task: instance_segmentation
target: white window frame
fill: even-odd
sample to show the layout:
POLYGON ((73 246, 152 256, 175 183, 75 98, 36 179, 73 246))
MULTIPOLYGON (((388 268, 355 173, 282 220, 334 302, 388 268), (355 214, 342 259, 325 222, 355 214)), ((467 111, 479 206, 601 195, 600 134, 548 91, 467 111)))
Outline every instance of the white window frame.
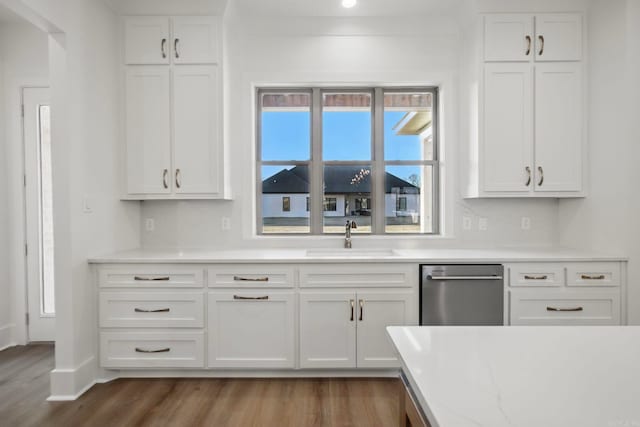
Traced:
POLYGON ((372 87, 368 86, 347 88, 338 86, 318 87, 314 86, 294 87, 266 87, 256 87, 255 92, 256 141, 255 145, 256 173, 256 230, 258 236, 285 236, 334 235, 338 233, 324 233, 323 180, 324 166, 347 164, 352 165, 370 165, 372 173, 372 189, 371 193, 372 217, 371 232, 364 235, 379 236, 442 236, 441 209, 444 203, 440 190, 441 171, 440 144, 440 117, 439 86, 398 87, 390 86, 372 87), (370 92, 372 96, 372 119, 371 160, 359 161, 322 161, 322 93, 350 93, 348 92, 363 93, 370 92), (311 139, 310 159, 303 161, 285 160, 265 161, 261 159, 262 152, 261 139, 261 93, 309 93, 311 97, 310 113, 311 139), (432 97, 433 160, 384 160, 384 96, 385 92, 397 93, 426 92, 431 93, 432 97), (309 233, 263 233, 262 202, 262 165, 308 166, 310 179, 309 192, 309 233), (397 232, 387 232, 385 224, 385 201, 384 186, 385 168, 390 165, 432 167, 432 198, 433 202, 431 231, 415 233, 397 232))

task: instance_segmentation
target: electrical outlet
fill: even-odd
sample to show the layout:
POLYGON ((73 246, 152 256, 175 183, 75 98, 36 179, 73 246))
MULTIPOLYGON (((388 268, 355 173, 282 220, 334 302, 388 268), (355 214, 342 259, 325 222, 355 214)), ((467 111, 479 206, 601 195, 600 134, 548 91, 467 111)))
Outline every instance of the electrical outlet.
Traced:
POLYGON ((463 229, 466 230, 471 230, 472 226, 472 221, 471 217, 467 216, 463 216, 463 229))
POLYGON ((83 212, 86 213, 92 213, 93 211, 93 204, 90 196, 86 195, 84 195, 83 198, 83 212))
POLYGON ((155 222, 154 218, 146 218, 145 221, 145 230, 151 232, 155 230, 155 222))
POLYGON ((521 220, 521 229, 524 230, 529 230, 531 227, 531 221, 530 217, 522 217, 521 220))
POLYGON ((231 226, 231 222, 229 217, 222 217, 221 226, 223 231, 227 231, 230 230, 231 226))
POLYGON ((488 228, 488 219, 484 217, 478 219, 478 229, 481 231, 486 231, 488 228))

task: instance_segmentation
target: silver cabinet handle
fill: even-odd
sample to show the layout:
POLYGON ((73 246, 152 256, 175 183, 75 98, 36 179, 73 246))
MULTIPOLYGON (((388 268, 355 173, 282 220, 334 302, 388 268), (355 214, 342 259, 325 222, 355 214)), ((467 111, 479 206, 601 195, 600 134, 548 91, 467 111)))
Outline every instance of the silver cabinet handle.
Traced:
POLYGON ((176 169, 175 176, 175 180, 176 186, 179 190, 181 187, 181 173, 180 169, 176 169))
POLYGON ((578 312, 583 311, 583 307, 562 308, 553 307, 549 307, 549 306, 545 308, 547 311, 558 312, 578 312))
POLYGON ((170 279, 170 277, 168 276, 152 277, 134 276, 134 280, 137 281, 169 281, 170 279))
POLYGON ((161 41, 161 51, 162 57, 164 60, 167 56, 166 51, 166 45, 167 39, 165 38, 164 37, 161 41))
POLYGON ((179 38, 175 38, 174 41, 174 50, 175 58, 177 59, 181 58, 180 57, 178 49, 179 38))
POLYGON ((167 174, 168 176, 168 169, 164 169, 163 172, 163 185, 165 189, 168 189, 167 174))
POLYGON ((531 50, 531 46, 532 42, 531 36, 527 35, 526 34, 525 39, 527 43, 527 46, 525 54, 526 56, 530 55, 531 50))
POLYGON ((494 276, 432 276, 430 275, 426 277, 429 280, 443 281, 450 280, 502 280, 503 276, 496 275, 494 276))
POLYGON ((234 276, 233 275, 233 280, 236 281, 240 281, 259 282, 267 282, 269 281, 269 277, 248 278, 247 277, 235 276, 234 276))
POLYGON ((528 187, 531 183, 532 178, 531 169, 528 165, 526 168, 525 166, 525 170, 527 174, 527 179, 525 185, 526 186, 528 187))
POLYGON ((605 275, 597 275, 595 276, 591 275, 587 275, 583 274, 582 276, 581 274, 581 279, 586 280, 603 280, 605 279, 605 275))
POLYGON ((540 166, 538 166, 538 170, 540 178, 539 179, 538 186, 542 186, 544 182, 544 172, 542 167, 540 166))
POLYGON ((149 309, 134 308, 134 312, 141 313, 153 313, 170 312, 170 308, 156 309, 147 310, 149 309))
POLYGON ((236 295, 233 296, 234 300, 268 300, 269 298, 269 296, 252 297, 248 297, 236 295))
POLYGON ((526 280, 547 280, 549 276, 545 275, 537 276, 525 275, 524 278, 526 280))
POLYGON ((544 50, 544 42, 545 44, 544 36, 540 35, 539 34, 538 39, 540 43, 540 49, 538 53, 539 57, 540 56, 543 54, 544 50))
POLYGON ((137 347, 135 349, 136 352, 141 353, 160 353, 169 352, 170 350, 170 348, 165 348, 153 350, 142 349, 137 347))
POLYGON ((355 302, 352 298, 352 300, 350 300, 351 313, 350 317, 350 321, 353 322, 354 320, 354 308, 355 302))
POLYGON ((359 306, 360 312, 359 317, 359 321, 363 321, 363 312, 364 300, 360 299, 359 302, 359 306))

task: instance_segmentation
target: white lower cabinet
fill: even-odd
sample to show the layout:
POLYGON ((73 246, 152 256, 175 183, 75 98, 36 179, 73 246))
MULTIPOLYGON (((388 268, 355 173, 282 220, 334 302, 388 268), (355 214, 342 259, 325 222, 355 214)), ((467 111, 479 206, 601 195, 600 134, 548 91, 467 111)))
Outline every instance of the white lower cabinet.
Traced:
POLYGON ((591 289, 587 290, 530 290, 519 289, 510 291, 511 314, 511 325, 617 325, 621 324, 620 313, 620 294, 618 290, 596 291, 591 289))
POLYGON ((300 368, 395 368, 401 365, 386 334, 386 326, 410 325, 415 324, 411 304, 417 304, 413 292, 402 290, 378 290, 374 291, 300 291, 300 368))
POLYGON ((243 289, 238 291, 210 292, 208 296, 208 366, 213 367, 236 368, 295 368, 295 300, 293 292, 281 292, 243 289))
POLYGON ((111 368, 204 368, 204 332, 180 332, 158 331, 128 332, 100 332, 100 363, 102 367, 111 368))

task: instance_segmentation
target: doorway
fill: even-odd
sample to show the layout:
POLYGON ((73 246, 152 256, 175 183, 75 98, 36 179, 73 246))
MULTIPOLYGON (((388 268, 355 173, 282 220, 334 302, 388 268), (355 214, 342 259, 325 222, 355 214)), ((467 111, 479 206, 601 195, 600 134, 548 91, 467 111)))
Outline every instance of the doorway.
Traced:
POLYGON ((54 243, 53 226, 51 155, 51 143, 50 98, 49 87, 24 87, 22 91, 22 101, 25 171, 25 208, 26 242, 25 246, 27 287, 27 329, 29 341, 55 341, 54 243))

